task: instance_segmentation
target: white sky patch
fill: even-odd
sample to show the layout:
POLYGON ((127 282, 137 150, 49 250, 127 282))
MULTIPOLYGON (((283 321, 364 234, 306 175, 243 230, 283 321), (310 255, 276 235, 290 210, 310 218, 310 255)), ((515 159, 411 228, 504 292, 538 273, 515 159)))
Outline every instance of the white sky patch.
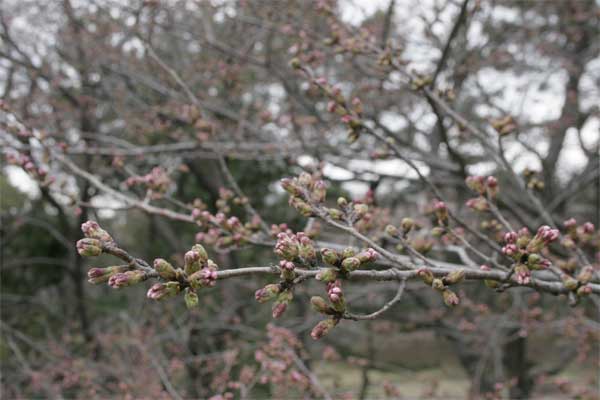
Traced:
POLYGON ((21 192, 25 194, 30 198, 38 198, 40 194, 37 184, 24 170, 19 167, 15 166, 5 166, 5 173, 8 178, 9 183, 16 188, 21 192))
POLYGON ((323 171, 324 175, 332 179, 340 179, 338 180, 350 179, 354 177, 354 173, 343 168, 333 165, 327 162, 324 166, 323 171))

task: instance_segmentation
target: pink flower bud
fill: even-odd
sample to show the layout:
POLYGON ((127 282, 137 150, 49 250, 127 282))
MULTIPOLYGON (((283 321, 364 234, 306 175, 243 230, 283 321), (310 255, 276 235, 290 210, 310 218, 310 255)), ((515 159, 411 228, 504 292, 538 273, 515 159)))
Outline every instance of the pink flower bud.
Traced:
POLYGON ((564 221, 563 224, 565 228, 565 229, 570 230, 576 227, 577 223, 575 219, 576 218, 569 218, 569 219, 564 221))
POLYGON ((76 245, 77 250, 80 255, 86 257, 90 257, 99 256, 102 252, 102 242, 97 239, 85 238, 78 241, 76 245))
POLYGON ((287 304, 285 303, 277 303, 273 306, 272 313, 272 317, 275 319, 280 317, 285 312, 287 308, 287 304))
POLYGON ((516 241, 518 237, 516 232, 509 232, 505 233, 503 238, 504 238, 505 243, 510 244, 514 244, 516 241))
POLYGON ((116 274, 111 276, 108 282, 108 285, 114 288, 119 288, 133 285, 147 279, 147 275, 143 271, 139 270, 134 270, 116 274))
POLYGON ((320 321, 313 329, 311 332, 311 336, 315 341, 329 334, 332 329, 337 325, 338 321, 339 320, 332 318, 320 321))
POLYGON ((590 222, 587 222, 583 224, 582 229, 583 227, 583 232, 587 234, 591 234, 594 233, 595 229, 595 225, 590 222))
POLYGON ((488 176, 486 180, 486 185, 490 188, 496 188, 498 184, 497 179, 493 176, 488 176))
POLYGON ((104 230, 99 226, 97 222, 93 221, 87 221, 81 225, 81 229, 85 237, 99 240, 105 242, 112 242, 113 240, 111 236, 104 230))
POLYGON ((509 244, 505 246, 502 249, 503 254, 507 255, 508 256, 512 256, 516 254, 518 250, 516 245, 514 244, 509 244))

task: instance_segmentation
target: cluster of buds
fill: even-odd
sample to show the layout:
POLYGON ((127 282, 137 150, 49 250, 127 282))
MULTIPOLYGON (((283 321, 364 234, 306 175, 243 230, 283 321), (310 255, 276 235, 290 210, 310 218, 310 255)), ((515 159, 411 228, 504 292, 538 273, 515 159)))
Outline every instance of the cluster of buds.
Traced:
POLYGON ((595 230, 594 226, 591 222, 587 222, 579 226, 574 218, 571 218, 563 222, 566 232, 566 234, 561 243, 564 247, 568 249, 575 249, 578 243, 584 244, 588 243, 593 239, 595 230))
POLYGON ((272 307, 272 318, 279 318, 286 310, 288 305, 293 299, 293 294, 290 285, 287 285, 282 282, 278 284, 269 284, 255 292, 255 300, 260 303, 265 303, 272 300, 275 300, 272 307))
POLYGON ((497 131, 500 136, 505 136, 516 131, 517 130, 517 126, 512 116, 508 115, 501 118, 489 121, 493 128, 497 131))
POLYGON ((527 188, 534 190, 541 191, 544 189, 545 185, 542 179, 538 177, 540 173, 529 168, 525 168, 522 173, 525 179, 527 184, 527 188))
POLYGON ((219 212, 213 215, 208 211, 197 208, 192 209, 192 217, 200 227, 205 229, 196 235, 196 241, 212 245, 220 249, 226 249, 241 246, 248 242, 253 233, 259 229, 260 225, 259 217, 254 217, 251 221, 244 224, 235 216, 227 217, 224 212, 219 212))
POLYGON ((468 176, 465 181, 468 188, 482 196, 488 195, 492 198, 496 197, 498 190, 498 183, 497 179, 493 176, 468 176))
POLYGON ((329 209, 328 214, 334 219, 340 220, 345 218, 348 221, 353 223, 358 221, 365 223, 361 224, 357 224, 356 228, 360 231, 362 224, 363 231, 372 220, 373 215, 367 203, 372 199, 368 197, 362 200, 348 202, 344 197, 338 198, 337 202, 339 209, 329 209))
POLYGON ((321 257, 324 263, 332 267, 321 269, 315 279, 325 282, 332 282, 336 280, 340 274, 346 274, 375 261, 379 255, 374 249, 370 248, 357 252, 353 247, 348 247, 341 252, 328 248, 321 249, 321 257))
POLYGON ((92 257, 99 256, 103 251, 103 246, 114 243, 113 239, 105 230, 101 228, 97 222, 93 221, 88 221, 82 224, 81 228, 85 238, 79 240, 76 245, 78 253, 82 256, 87 257, 92 257))
POLYGON ((154 284, 147 293, 147 297, 155 300, 159 300, 174 296, 180 293, 181 289, 185 287, 184 300, 188 308, 193 308, 198 306, 198 301, 197 290, 202 288, 215 286, 218 277, 217 273, 218 267, 214 261, 208 258, 208 254, 203 246, 199 244, 195 244, 189 251, 184 254, 184 263, 183 268, 176 268, 166 260, 159 258, 155 259, 152 266, 160 278, 167 282, 154 284))
POLYGON ((514 271, 516 279, 519 284, 526 285, 531 282, 531 270, 541 270, 549 268, 551 264, 549 260, 544 258, 539 254, 543 249, 560 236, 559 231, 546 226, 541 226, 533 239, 527 228, 523 228, 517 232, 508 232, 504 234, 503 239, 505 244, 502 248, 502 253, 515 261, 514 271))
POLYGON ((328 298, 332 305, 334 310, 338 312, 342 312, 346 309, 345 301, 340 280, 335 280, 337 281, 327 283, 327 294, 328 298))
POLYGON ((277 235, 277 240, 274 251, 281 259, 292 262, 296 261, 304 265, 314 266, 316 261, 316 252, 313 241, 303 232, 299 232, 296 234, 289 232, 286 233, 282 232, 277 235))
POLYGON ((30 177, 39 182, 42 187, 46 187, 54 182, 55 178, 48 175, 48 169, 43 166, 36 166, 31 157, 25 154, 14 152, 10 152, 6 154, 6 159, 8 164, 19 166, 28 173, 30 177))
POLYGON ((94 284, 107 283, 112 276, 117 274, 122 273, 129 271, 130 267, 126 265, 121 266, 113 266, 102 268, 98 268, 94 267, 89 270, 87 274, 88 278, 88 282, 94 284))
POLYGON ((142 185, 146 187, 151 193, 153 198, 159 198, 167 192, 171 184, 171 179, 165 170, 160 167, 154 167, 149 174, 141 176, 134 176, 127 179, 125 183, 129 186, 142 185))
POLYGON ((545 247, 556 240, 560 237, 560 233, 557 229, 553 229, 546 225, 539 228, 535 236, 531 239, 527 245, 526 249, 529 253, 542 251, 541 250, 545 247))
POLYGON ((212 260, 208 258, 208 254, 202 245, 197 244, 192 247, 192 249, 184 254, 184 272, 190 287, 195 290, 204 287, 213 287, 216 283, 218 266, 212 260))
POLYGON ((353 143, 359 138, 363 125, 362 119, 363 107, 361 100, 355 96, 351 101, 347 101, 340 88, 330 85, 325 78, 318 78, 313 81, 315 85, 321 89, 329 99, 327 106, 327 111, 340 117, 340 121, 347 126, 347 138, 349 143, 353 143))
POLYGON ((432 271, 426 268, 422 268, 417 271, 417 275, 422 279, 425 284, 430 286, 441 293, 444 302, 449 308, 459 304, 460 300, 458 296, 453 291, 448 288, 449 285, 457 284, 463 281, 465 277, 465 271, 462 269, 458 269, 451 272, 441 278, 437 278, 433 275, 432 271))
POLYGON ((401 237, 406 238, 409 233, 417 226, 412 218, 403 218, 400 225, 400 229, 393 225, 387 225, 385 229, 386 234, 393 238, 397 239, 401 237))
MULTIPOLYGON (((411 239, 407 244, 411 247, 417 252, 423 255, 429 253, 432 249, 434 244, 433 240, 425 236, 418 236, 411 239)), ((399 251, 405 251, 403 244, 398 244, 395 248, 399 251)), ((436 235, 439 230, 434 229, 432 231, 432 235, 436 235)))
POLYGON ((314 211, 311 204, 319 204, 325 201, 327 189, 325 182, 306 172, 302 172, 298 178, 285 178, 281 180, 281 187, 290 194, 289 204, 303 215, 309 217, 314 215, 314 211))

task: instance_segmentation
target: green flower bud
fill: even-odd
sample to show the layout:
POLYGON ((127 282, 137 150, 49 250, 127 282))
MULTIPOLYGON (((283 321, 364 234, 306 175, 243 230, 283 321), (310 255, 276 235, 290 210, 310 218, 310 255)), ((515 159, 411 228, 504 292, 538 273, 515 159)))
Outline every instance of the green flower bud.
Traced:
POLYGON ((337 199, 337 203, 338 207, 343 208, 345 208, 348 204, 348 203, 347 199, 343 197, 340 197, 337 199))
POLYGON ((346 258, 353 257, 356 255, 356 249, 352 247, 348 247, 344 249, 342 253, 342 258, 346 258))
POLYGON ((156 300, 161 300, 170 297, 176 296, 180 291, 180 283, 172 281, 165 283, 156 283, 148 290, 147 295, 148 298, 156 300))
POLYGON ((190 309, 198 307, 199 300, 196 291, 189 287, 185 288, 184 300, 187 308, 190 309))
POLYGON ((443 278, 443 282, 450 285, 459 283, 463 281, 465 276, 465 270, 461 268, 462 269, 455 270, 451 272, 446 276, 443 278))
POLYGON ((337 319, 329 318, 321 321, 315 326, 311 332, 311 336, 315 341, 325 336, 337 325, 338 321, 337 319))
POLYGON ((413 219, 409 218, 403 218, 401 222, 401 227, 403 231, 405 234, 411 231, 415 225, 413 219))
POLYGON ((442 295, 444 302, 448 307, 452 307, 459 304, 459 299, 457 295, 449 289, 445 289, 442 293, 442 295))
POLYGON ((339 254, 335 250, 327 248, 323 248, 322 250, 321 248, 321 255, 324 262, 328 264, 333 266, 337 266, 340 260, 340 258, 339 254))
POLYGON ((331 307, 330 307, 326 301, 326 300, 319 296, 313 296, 311 299, 311 304, 316 311, 323 314, 330 314, 332 311, 331 307))
POLYGON ((592 287, 588 285, 582 285, 584 286, 580 286, 577 290, 577 296, 582 297, 587 296, 592 293, 592 287))
POLYGON ((200 244, 195 244, 192 248, 191 250, 197 252, 199 256, 198 263, 199 261, 200 265, 204 265, 208 260, 208 256, 207 252, 204 247, 200 244))
POLYGON ((442 291, 446 289, 444 284, 442 280, 437 278, 434 278, 432 282, 432 288, 433 288, 439 291, 442 291))
POLYGON ((118 288, 135 285, 136 284, 147 279, 148 278, 145 272, 140 270, 132 270, 121 273, 117 273, 111 276, 108 281, 108 285, 114 288, 118 288))
POLYGON ((300 214, 306 217, 314 216, 313 215, 313 211, 311 206, 303 200, 298 197, 291 197, 289 203, 292 207, 296 209, 300 214))
POLYGON ((104 283, 109 281, 110 277, 116 274, 125 272, 129 270, 129 266, 114 266, 103 268, 91 268, 88 272, 88 282, 94 284, 104 283))
POLYGON ((284 313, 287 308, 287 306, 291 301, 293 299, 293 295, 291 291, 287 290, 280 293, 277 298, 272 308, 272 318, 278 318, 284 313))
POLYGON ((316 278, 317 280, 325 282, 332 282, 336 280, 338 276, 338 273, 335 269, 331 268, 323 268, 317 273, 316 278))
POLYGON ((328 215, 334 220, 342 220, 343 218, 344 213, 341 211, 337 209, 332 208, 328 208, 327 211, 328 215))
POLYGON ((422 268, 417 271, 417 275, 421 278, 426 285, 432 285, 434 279, 434 275, 433 274, 429 269, 425 268, 422 268))
POLYGON ((264 303, 273 299, 279 294, 280 290, 279 285, 275 284, 269 284, 255 292, 255 299, 260 303, 264 303))
POLYGON ((573 290, 577 289, 578 285, 579 284, 577 280, 566 274, 562 274, 561 278, 565 287, 569 290, 573 290))
POLYGON ((496 289, 500 287, 500 282, 499 282, 495 280, 484 280, 484 284, 488 287, 494 289, 496 289))
POLYGON ((385 233, 390 236, 394 238, 398 238, 399 236, 399 232, 397 228, 395 226, 391 225, 387 225, 385 229, 385 233))
POLYGON ((350 272, 355 270, 359 268, 361 264, 360 260, 356 257, 351 257, 344 259, 342 262, 342 268, 347 271, 350 272))
POLYGON ((301 68, 301 62, 299 58, 295 57, 290 60, 289 64, 291 68, 296 69, 296 70, 301 68))
POLYGON ((80 255, 86 257, 90 257, 99 256, 102 252, 102 243, 100 240, 91 238, 85 238, 79 240, 76 245, 77 250, 80 255))
POLYGON ((542 259, 542 258, 539 254, 535 253, 533 253, 528 255, 527 263, 530 267, 539 264, 542 259))
POLYGON ((159 258, 154 260, 153 265, 154 269, 156 270, 160 277, 168 281, 176 280, 177 276, 176 272, 174 268, 170 263, 163 259, 159 258))
POLYGON ((283 189, 291 195, 294 196, 299 196, 301 193, 301 191, 297 184, 295 180, 289 178, 285 178, 280 181, 280 183, 283 189))

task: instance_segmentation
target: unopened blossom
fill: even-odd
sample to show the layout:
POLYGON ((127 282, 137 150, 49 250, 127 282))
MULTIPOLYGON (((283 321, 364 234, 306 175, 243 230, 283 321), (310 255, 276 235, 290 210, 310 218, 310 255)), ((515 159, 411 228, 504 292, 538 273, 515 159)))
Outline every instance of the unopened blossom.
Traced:
POLYGON ((340 256, 336 250, 331 249, 327 248, 323 248, 320 252, 323 260, 326 263, 333 266, 337 266, 340 260, 340 256))
POLYGON ((342 268, 345 270, 350 272, 355 270, 359 268, 361 264, 361 260, 356 257, 351 257, 344 259, 342 262, 342 268))
POLYGON ((122 273, 118 273, 113 275, 109 278, 108 285, 114 288, 119 288, 133 285, 147 279, 147 275, 143 271, 139 270, 134 270, 128 271, 122 273))
POLYGON ((255 298, 257 302, 262 303, 266 302, 273 299, 280 293, 280 289, 279 285, 275 284, 269 284, 262 288, 258 289, 255 293, 255 298))
POLYGON ((338 276, 338 272, 333 268, 324 268, 320 269, 315 278, 320 281, 325 282, 331 282, 336 280, 338 276))
POLYGON ((518 251, 517 246, 514 244, 509 244, 503 247, 502 248, 502 253, 510 257, 514 256, 518 251))
POLYGON ((510 244, 516 243, 518 236, 516 232, 512 231, 504 234, 503 238, 505 243, 510 244))
POLYGON ((160 277, 168 281, 176 279, 177 275, 175 268, 168 262, 163 259, 159 258, 154 260, 153 265, 154 269, 156 270, 160 277))
POLYGON ((210 287, 215 286, 218 275, 216 270, 211 268, 204 268, 188 276, 188 280, 192 288, 197 289, 203 287, 210 287))
POLYGON ((531 281, 531 273, 528 267, 524 264, 517 264, 514 271, 516 278, 517 282, 522 285, 526 285, 530 283, 531 281))
POLYGON ((316 340, 320 339, 330 333, 333 328, 337 325, 338 321, 337 319, 330 318, 325 320, 320 321, 313 329, 310 334, 313 339, 316 340))
POLYGON ((357 254, 356 257, 360 260, 361 264, 375 261, 378 257, 379 254, 374 249, 370 248, 367 249, 357 254))
POLYGON ((81 229, 83 233, 86 238, 96 239, 105 242, 112 242, 113 240, 111 236, 105 230, 101 228, 97 222, 89 220, 85 222, 81 225, 81 229))
POLYGON ((163 283, 156 283, 150 287, 147 293, 147 297, 154 300, 160 300, 177 295, 180 290, 180 286, 178 282, 169 282, 165 284, 163 283))
POLYGON ((187 287, 185 291, 184 298, 185 303, 187 308, 190 309, 197 307, 199 303, 199 299, 197 294, 196 291, 189 287, 187 287))
POLYGON ((323 298, 319 296, 314 296, 312 297, 311 298, 311 304, 312 306, 317 312, 325 314, 329 313, 333 310, 331 308, 323 298))
POLYGON ((460 268, 461 269, 454 270, 447 274, 443 279, 444 284, 448 285, 455 284, 462 282, 464 279, 466 274, 464 269, 460 268))
POLYGON ((445 304, 449 307, 452 307, 459 304, 460 301, 458 296, 452 291, 448 289, 444 289, 442 293, 443 300, 445 304))
POLYGON ((110 266, 112 267, 100 268, 91 268, 87 274, 89 283, 96 284, 108 282, 110 277, 118 273, 126 272, 130 268, 127 266, 110 266))
POLYGON ((86 257, 90 257, 99 256, 102 252, 102 243, 99 239, 85 238, 79 240, 76 245, 77 250, 80 255, 86 257))

